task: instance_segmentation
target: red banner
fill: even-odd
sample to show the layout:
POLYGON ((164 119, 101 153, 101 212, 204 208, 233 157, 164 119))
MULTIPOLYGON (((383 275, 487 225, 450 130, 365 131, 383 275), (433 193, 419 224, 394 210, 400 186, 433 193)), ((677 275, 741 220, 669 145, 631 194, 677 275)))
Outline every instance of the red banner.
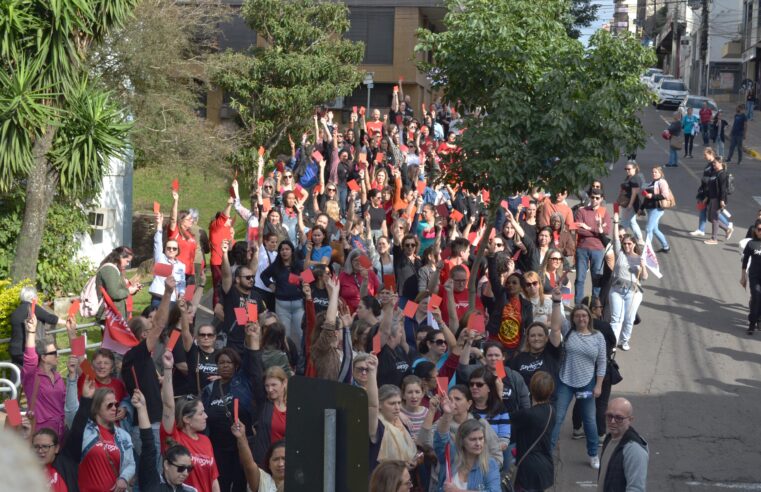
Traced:
POLYGON ((125 353, 129 348, 139 345, 139 340, 134 336, 127 323, 118 310, 110 297, 101 286, 101 292, 103 296, 105 319, 105 329, 103 346, 121 354, 125 353))

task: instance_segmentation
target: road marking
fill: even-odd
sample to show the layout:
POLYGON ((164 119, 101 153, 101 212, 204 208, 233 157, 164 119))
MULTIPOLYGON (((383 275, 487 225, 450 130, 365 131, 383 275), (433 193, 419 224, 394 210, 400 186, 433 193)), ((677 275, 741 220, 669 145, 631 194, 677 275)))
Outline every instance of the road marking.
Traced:
POLYGON ((761 196, 753 196, 753 198, 760 206, 761 204, 761 196))
POLYGON ((587 481, 578 481, 577 480, 576 485, 583 488, 597 488, 597 482, 587 481))
POLYGON ((736 483, 714 482, 709 482, 689 481, 684 483, 689 486, 700 486, 720 488, 728 489, 743 490, 761 490, 761 483, 736 483))

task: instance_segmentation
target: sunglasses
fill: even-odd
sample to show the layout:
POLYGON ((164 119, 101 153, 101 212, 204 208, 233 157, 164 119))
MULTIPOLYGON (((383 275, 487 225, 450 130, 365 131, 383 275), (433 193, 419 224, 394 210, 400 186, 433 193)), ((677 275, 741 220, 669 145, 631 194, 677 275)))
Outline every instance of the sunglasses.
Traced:
POLYGON ((170 246, 166 246, 166 250, 171 251, 177 251, 178 249, 178 247, 170 246))
POLYGON ((529 287, 535 287, 539 285, 539 282, 537 281, 533 281, 535 282, 526 282, 526 286, 529 287))
POLYGON ((215 337, 215 334, 213 333, 200 333, 196 336, 198 336, 198 338, 211 338, 215 337))
POLYGON ((58 356, 58 351, 56 350, 48 352, 47 352, 43 355, 48 356, 58 356))
POLYGON ((413 248, 417 246, 416 245, 415 243, 406 243, 405 242, 404 247, 408 247, 409 249, 409 247, 413 248))
POLYGON ((177 469, 178 473, 180 473, 191 472, 193 469, 193 465, 179 465, 167 460, 168 463, 177 469))
POLYGON ((606 413, 605 416, 606 421, 613 422, 620 424, 624 422, 626 420, 630 418, 625 416, 606 413))
POLYGON ((106 407, 109 411, 110 410, 114 409, 118 407, 118 403, 116 402, 111 402, 106 405, 106 407))
POLYGON ((254 277, 254 275, 241 275, 237 277, 251 281, 254 277))
POLYGON ((273 189, 273 186, 267 185, 262 188, 266 189, 273 189))
POLYGON ((336 188, 328 188, 327 191, 330 192, 336 192, 336 188))
POLYGON ((285 175, 284 174, 284 178, 289 179, 291 179, 293 176, 289 174, 285 175))
POLYGON ((369 368, 367 367, 355 367, 355 370, 358 372, 363 373, 367 373, 369 372, 369 368))
POLYGON ((434 340, 434 344, 438 345, 439 346, 447 345, 447 344, 446 340, 440 339, 436 340, 434 340))
POLYGON ((482 382, 470 382, 469 385, 471 387, 475 387, 480 388, 484 387, 486 383, 482 382))
POLYGON ((550 260, 553 261, 562 261, 562 258, 556 257, 551 257, 550 260))

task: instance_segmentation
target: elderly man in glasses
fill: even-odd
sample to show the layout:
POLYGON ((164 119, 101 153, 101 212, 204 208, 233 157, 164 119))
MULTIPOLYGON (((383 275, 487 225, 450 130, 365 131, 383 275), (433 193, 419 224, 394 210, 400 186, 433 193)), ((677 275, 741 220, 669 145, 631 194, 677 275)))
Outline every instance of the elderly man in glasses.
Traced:
POLYGON ((608 435, 605 440, 601 454, 601 464, 598 479, 598 489, 607 492, 623 492, 642 491, 646 490, 648 460, 648 444, 636 431, 630 424, 634 421, 632 404, 624 398, 617 398, 610 401, 605 416, 608 427, 608 435))

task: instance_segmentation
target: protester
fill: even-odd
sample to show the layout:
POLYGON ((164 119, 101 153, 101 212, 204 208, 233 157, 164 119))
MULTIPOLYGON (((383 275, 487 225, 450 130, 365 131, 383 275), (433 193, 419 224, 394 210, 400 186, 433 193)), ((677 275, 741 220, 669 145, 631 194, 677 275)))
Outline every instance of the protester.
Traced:
POLYGON ((610 322, 618 345, 625 351, 630 350, 630 341, 634 322, 643 297, 641 281, 647 280, 648 272, 645 263, 645 259, 638 251, 633 237, 626 234, 619 235, 618 214, 614 213, 613 228, 613 239, 615 255, 615 264, 610 295, 610 322))
POLYGON ((31 286, 23 286, 20 291, 20 303, 10 316, 11 336, 9 347, 12 362, 20 368, 23 366, 23 357, 26 338, 26 331, 25 326, 30 314, 32 303, 35 305, 33 316, 40 322, 49 325, 55 326, 58 322, 59 318, 54 314, 49 312, 40 305, 37 290, 31 286))
POLYGON ((533 407, 519 410, 512 415, 512 422, 516 429, 517 455, 518 462, 515 479, 515 484, 523 491, 544 490, 550 488, 554 481, 554 465, 552 456, 550 436, 550 427, 554 420, 554 411, 550 401, 555 389, 555 379, 549 374, 543 371, 535 373, 530 382, 530 390, 533 407))
POLYGON ((664 171, 660 166, 655 166, 652 171, 652 181, 644 187, 643 194, 645 200, 643 207, 647 212, 648 216, 646 230, 646 243, 651 243, 653 236, 655 236, 661 244, 661 249, 657 252, 668 253, 670 250, 670 246, 664 234, 660 231, 659 224, 660 220, 665 213, 664 209, 673 206, 674 202, 674 198, 669 185, 665 178, 664 171), (670 201, 670 205, 664 207, 665 203, 670 201))
POLYGON ((624 398, 616 398, 609 403, 605 416, 609 429, 601 453, 602 465, 598 474, 598 488, 607 491, 615 492, 622 491, 632 491, 643 492, 647 489, 648 446, 646 442, 631 425, 634 419, 632 404, 624 398))
MULTIPOLYGON (((116 248, 107 255, 101 263, 96 274, 96 286, 98 299, 102 301, 103 295, 101 288, 107 294, 123 318, 130 319, 132 311, 132 296, 141 290, 142 286, 136 276, 129 281, 123 274, 132 261, 134 254, 132 250, 124 245, 116 248)), ((101 304, 95 317, 102 322, 106 319, 105 304, 101 304)))

